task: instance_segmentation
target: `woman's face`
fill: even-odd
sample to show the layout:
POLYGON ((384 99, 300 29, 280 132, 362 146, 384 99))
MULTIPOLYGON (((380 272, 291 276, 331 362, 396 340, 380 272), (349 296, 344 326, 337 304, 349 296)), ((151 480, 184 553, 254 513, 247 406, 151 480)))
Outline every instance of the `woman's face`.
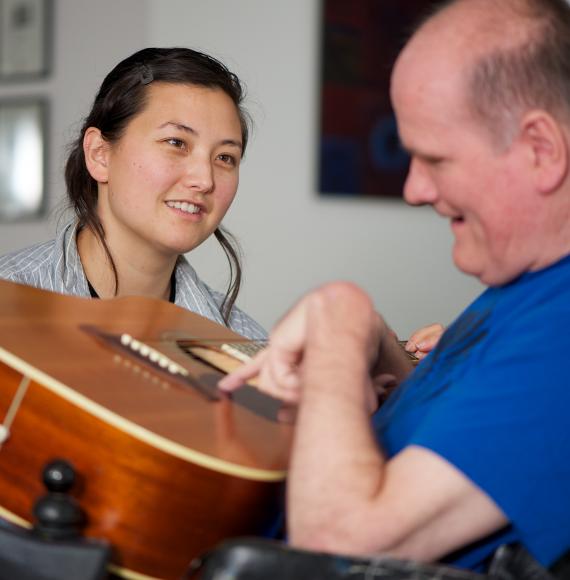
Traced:
POLYGON ((123 135, 116 143, 105 145, 102 157, 106 166, 103 179, 96 177, 99 184, 98 210, 111 251, 154 251, 169 257, 190 251, 199 245, 217 228, 233 200, 237 190, 242 146, 241 124, 236 107, 229 96, 220 89, 156 82, 148 87, 147 102, 142 111, 129 122, 123 135))

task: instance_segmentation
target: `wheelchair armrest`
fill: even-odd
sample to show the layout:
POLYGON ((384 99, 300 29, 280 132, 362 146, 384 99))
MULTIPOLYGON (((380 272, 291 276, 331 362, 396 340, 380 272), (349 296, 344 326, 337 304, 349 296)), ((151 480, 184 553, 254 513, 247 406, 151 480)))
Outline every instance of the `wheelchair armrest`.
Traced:
POLYGON ((416 562, 385 557, 356 557, 315 552, 293 548, 281 542, 251 538, 237 539, 224 542, 210 552, 193 562, 188 578, 195 577, 198 572, 200 580, 214 580, 222 578, 226 580, 295 580, 299 579, 322 580, 368 580, 374 578, 380 578, 392 580, 485 580, 487 576, 442 565, 421 564, 416 562))
POLYGON ((2 520, 0 527, 0 580, 77 580, 99 580, 106 577, 106 570, 110 555, 110 546, 104 541, 80 538, 71 540, 60 540, 56 541, 43 539, 29 530, 24 529, 2 520))

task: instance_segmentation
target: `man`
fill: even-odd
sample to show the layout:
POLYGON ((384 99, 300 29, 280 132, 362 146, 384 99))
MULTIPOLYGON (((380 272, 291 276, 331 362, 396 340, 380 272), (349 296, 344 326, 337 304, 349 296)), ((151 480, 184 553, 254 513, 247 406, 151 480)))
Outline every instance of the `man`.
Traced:
POLYGON ((369 423, 374 404, 374 383, 391 375, 401 382, 410 372, 408 363, 366 293, 346 282, 327 285, 306 296, 274 329, 269 350, 219 384, 229 391, 257 373, 263 389, 299 407, 288 489, 288 524, 291 543, 301 547, 357 554, 383 553, 423 561, 447 560, 459 566, 479 571, 499 544, 519 542, 545 567, 570 548, 570 433, 567 416, 570 405, 570 379, 563 347, 558 347, 570 325, 570 5, 564 0, 457 0, 443 4, 414 34, 398 58, 393 71, 391 95, 402 142, 412 157, 404 194, 408 204, 429 204, 450 223, 454 236, 453 259, 458 268, 477 277, 489 287, 446 331, 436 348, 396 391, 369 423))

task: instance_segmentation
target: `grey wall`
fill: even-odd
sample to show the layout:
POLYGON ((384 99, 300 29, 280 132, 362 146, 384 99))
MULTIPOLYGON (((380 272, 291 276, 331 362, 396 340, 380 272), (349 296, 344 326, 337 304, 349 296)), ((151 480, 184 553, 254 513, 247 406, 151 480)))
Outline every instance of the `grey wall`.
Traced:
MULTIPOLYGON (((224 224, 240 238, 245 253, 245 284, 238 304, 269 328, 298 296, 320 283, 340 278, 358 282, 372 295, 378 308, 402 337, 422 325, 433 321, 450 322, 457 312, 481 290, 479 283, 457 272, 450 259, 451 239, 448 225, 427 208, 408 208, 402 202, 320 198, 315 191, 317 133, 319 0, 189 0, 57 0, 55 74, 40 87, 25 86, 21 91, 49 93, 53 105, 52 118, 50 179, 54 204, 62 187, 63 144, 69 141, 78 120, 84 115, 104 74, 120 59, 144 45, 183 45, 204 50, 224 60, 248 85, 248 107, 257 125, 242 170, 239 194, 224 224)), ((208 242, 189 256, 197 269, 209 283, 222 289, 226 280, 226 261, 214 242, 208 242)), ((34 224, 0 225, 0 252, 52 236, 54 221, 34 224)), ((0 88, 0 96, 9 89, 0 88)))

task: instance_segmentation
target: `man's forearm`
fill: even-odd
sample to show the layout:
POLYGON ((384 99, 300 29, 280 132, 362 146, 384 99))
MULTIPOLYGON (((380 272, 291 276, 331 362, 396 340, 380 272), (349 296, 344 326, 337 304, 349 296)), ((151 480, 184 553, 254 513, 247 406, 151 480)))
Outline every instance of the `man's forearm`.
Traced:
POLYGON ((290 538, 294 544, 315 549, 334 549, 336 545, 346 540, 346 530, 352 527, 346 518, 356 518, 378 491, 381 481, 384 458, 378 450, 369 426, 370 356, 372 345, 368 342, 374 334, 366 331, 371 326, 368 305, 362 296, 349 294, 342 301, 337 297, 325 297, 312 305, 308 321, 308 337, 302 365, 302 398, 299 412, 288 487, 288 517, 290 538))

